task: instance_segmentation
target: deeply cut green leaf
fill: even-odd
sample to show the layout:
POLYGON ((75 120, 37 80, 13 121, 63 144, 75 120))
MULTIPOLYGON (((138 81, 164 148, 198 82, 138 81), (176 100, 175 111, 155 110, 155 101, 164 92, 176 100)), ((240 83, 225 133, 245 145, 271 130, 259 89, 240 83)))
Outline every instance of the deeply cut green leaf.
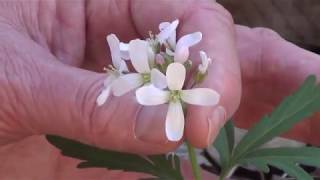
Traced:
POLYGON ((296 163, 320 167, 320 148, 308 147, 292 148, 282 147, 280 148, 269 148, 259 149, 252 152, 243 157, 241 161, 256 160, 258 160, 264 162, 268 160, 269 161, 279 161, 290 162, 294 164, 296 163))
POLYGON ((239 143, 234 152, 235 156, 235 160, 240 158, 251 151, 259 147, 265 143, 269 141, 275 137, 287 131, 291 128, 297 123, 306 118, 311 116, 315 112, 320 110, 320 89, 318 85, 316 85, 316 80, 315 76, 309 76, 298 90, 290 96, 287 97, 271 114, 266 116, 251 129, 249 131, 242 139, 239 143))
POLYGON ((178 156, 174 155, 170 155, 168 158, 166 155, 159 155, 149 156, 145 158, 134 154, 124 153, 100 149, 96 147, 91 146, 75 141, 56 136, 50 135, 45 136, 49 142, 56 147, 60 149, 63 155, 83 160, 78 166, 78 168, 94 168, 92 167, 106 168, 114 170, 120 170, 134 172, 138 172, 150 174, 158 178, 154 179, 183 180, 182 176, 180 172, 180 162, 178 156))
POLYGON ((254 166, 260 171, 267 173, 271 170, 270 169, 268 165, 264 160, 255 159, 252 159, 245 161, 248 165, 252 165, 254 166))
POLYGON ((282 102, 271 114, 264 117, 252 128, 248 132, 241 140, 234 150, 231 157, 222 170, 224 177, 226 176, 233 167, 239 164, 248 165, 248 164, 256 166, 260 170, 267 173, 269 169, 268 165, 272 165, 285 171, 292 176, 296 177, 299 179, 312 179, 305 171, 296 165, 300 163, 301 164, 311 165, 320 167, 320 148, 309 148, 305 147, 301 148, 287 148, 259 149, 263 144, 271 140, 275 137, 287 131, 297 123, 310 116, 314 113, 320 110, 320 87, 316 84, 316 80, 315 76, 309 76, 296 92, 284 99, 282 102))
POLYGON ((225 125, 220 131, 214 143, 214 146, 218 152, 219 153, 220 165, 223 167, 227 166, 228 161, 229 161, 233 150, 234 142, 234 127, 231 119, 225 125))
POLYGON ((320 148, 306 147, 302 147, 300 148, 271 148, 259 149, 247 154, 246 157, 243 157, 240 162, 242 164, 250 164, 254 165, 261 170, 261 167, 265 167, 269 165, 272 165, 279 168, 286 172, 292 176, 302 180, 312 179, 312 177, 307 174, 303 169, 297 166, 297 164, 302 164, 320 167, 320 148))
POLYGON ((313 178, 306 172, 301 168, 298 166, 294 164, 284 162, 274 161, 276 162, 272 162, 272 165, 281 169, 286 172, 290 175, 298 179, 299 180, 313 180, 313 178))

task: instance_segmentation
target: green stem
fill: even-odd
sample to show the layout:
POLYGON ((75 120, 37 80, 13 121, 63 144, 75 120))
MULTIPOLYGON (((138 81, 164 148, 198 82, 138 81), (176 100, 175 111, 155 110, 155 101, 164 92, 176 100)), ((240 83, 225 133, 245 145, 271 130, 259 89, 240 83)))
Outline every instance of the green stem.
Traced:
POLYGON ((186 143, 188 151, 189 158, 191 162, 193 174, 195 180, 202 180, 201 174, 201 170, 199 164, 198 164, 196 155, 195 150, 192 146, 192 145, 187 142, 186 143))
POLYGON ((225 180, 225 179, 228 175, 230 170, 228 167, 227 169, 223 169, 220 175, 219 179, 221 180, 225 180))
POLYGON ((220 175, 220 179, 219 177, 220 180, 225 180, 226 178, 230 178, 233 174, 237 167, 235 166, 236 167, 231 166, 230 168, 229 166, 224 169, 222 169, 222 171, 220 175))
MULTIPOLYGON (((195 148, 188 142, 186 140, 186 143, 188 151, 189 159, 191 162, 193 174, 195 180, 202 180, 201 171, 201 169, 197 161, 197 157, 195 152, 195 148)), ((196 84, 197 83, 193 82, 190 88, 193 88, 196 84)), ((186 109, 184 109, 184 113, 186 114, 186 109)))

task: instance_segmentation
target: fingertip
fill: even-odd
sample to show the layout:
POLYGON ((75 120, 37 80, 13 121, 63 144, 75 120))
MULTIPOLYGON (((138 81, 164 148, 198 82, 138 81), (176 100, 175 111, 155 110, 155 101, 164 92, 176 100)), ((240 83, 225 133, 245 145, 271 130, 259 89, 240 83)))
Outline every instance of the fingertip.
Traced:
POLYGON ((195 147, 200 148, 205 148, 212 144, 214 140, 218 134, 220 129, 224 124, 226 121, 226 116, 227 118, 226 112, 224 107, 220 106, 213 107, 215 108, 192 107, 188 110, 188 114, 187 119, 185 135, 187 140, 195 147))
POLYGON ((164 143, 152 143, 139 140, 134 140, 126 145, 131 146, 130 150, 128 149, 123 150, 123 151, 133 153, 139 154, 148 155, 165 154, 169 152, 174 152, 183 142, 183 140, 179 141, 167 141, 164 143), (132 145, 129 144, 133 143, 132 144, 132 145))
POLYGON ((154 146, 154 149, 149 150, 151 151, 149 151, 145 153, 149 155, 158 154, 165 154, 171 152, 175 152, 178 147, 179 149, 179 146, 183 143, 183 139, 179 140, 181 141, 167 141, 166 143, 162 144, 158 144, 154 146))
POLYGON ((155 144, 163 144, 167 142, 168 141, 165 134, 165 116, 167 109, 166 105, 160 105, 158 106, 143 106, 139 111, 136 118, 134 130, 134 134, 137 139, 141 141, 150 143, 155 144))
POLYGON ((227 116, 225 108, 222 106, 217 106, 213 111, 211 115, 208 119, 209 125, 209 130, 207 138, 207 146, 211 145, 214 141, 219 133, 220 130, 224 125, 227 120, 227 116))

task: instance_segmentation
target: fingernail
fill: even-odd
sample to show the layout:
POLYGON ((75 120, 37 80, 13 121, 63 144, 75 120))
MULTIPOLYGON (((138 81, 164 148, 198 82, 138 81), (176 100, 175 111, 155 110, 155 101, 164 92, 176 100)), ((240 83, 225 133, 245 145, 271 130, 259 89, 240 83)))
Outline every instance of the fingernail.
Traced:
POLYGON ((162 106, 145 106, 141 109, 137 115, 136 119, 135 130, 135 135, 137 139, 144 142, 153 143, 166 143, 167 139, 165 135, 165 119, 166 113, 165 113, 167 109, 165 105, 164 106, 160 105, 162 106))
POLYGON ((224 124, 226 120, 226 112, 224 107, 220 106, 218 106, 208 118, 208 123, 209 131, 207 139, 207 144, 210 146, 213 142, 218 134, 220 129, 221 129, 224 124))

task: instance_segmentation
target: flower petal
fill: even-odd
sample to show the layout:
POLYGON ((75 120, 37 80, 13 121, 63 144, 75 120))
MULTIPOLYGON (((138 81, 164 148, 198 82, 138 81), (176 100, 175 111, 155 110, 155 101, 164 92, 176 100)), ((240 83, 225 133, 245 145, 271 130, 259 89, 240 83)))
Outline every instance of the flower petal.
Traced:
POLYGON ((174 60, 177 62, 183 63, 188 59, 189 55, 189 47, 190 47, 200 42, 202 38, 202 33, 200 32, 196 32, 194 33, 188 34, 180 38, 177 43, 176 46, 174 60))
POLYGON ((110 95, 110 91, 111 89, 109 85, 107 88, 106 86, 105 90, 104 88, 98 97, 97 98, 96 102, 98 106, 100 106, 104 104, 110 95))
POLYGON ((176 20, 169 24, 168 26, 165 22, 164 25, 162 22, 159 27, 159 28, 163 28, 159 34, 158 33, 157 37, 160 43, 162 43, 166 41, 173 33, 175 33, 177 26, 178 28, 179 20, 176 20), (167 27, 164 27, 165 26, 167 27))
MULTIPOLYGON (((167 41, 172 49, 174 50, 176 46, 176 28, 167 39, 167 41)), ((166 28, 170 26, 170 23, 168 22, 162 22, 164 23, 160 23, 159 28, 160 31, 162 31, 166 28)))
POLYGON ((119 69, 118 69, 120 73, 127 72, 129 72, 126 62, 123 60, 121 60, 120 64, 119 69))
POLYGON ((119 44, 120 50, 120 54, 121 58, 125 60, 129 60, 130 59, 129 52, 129 44, 127 43, 120 42, 120 46, 119 44))
POLYGON ((141 75, 137 73, 131 73, 133 74, 128 74, 121 76, 112 83, 112 91, 114 96, 121 96, 127 93, 132 90, 137 88, 143 84, 143 80, 141 75))
POLYGON ((208 64, 208 59, 207 54, 203 51, 201 51, 199 52, 202 63, 203 64, 208 64))
POLYGON ((207 70, 210 63, 211 63, 211 59, 207 57, 206 53, 204 51, 200 51, 200 55, 202 63, 198 65, 198 67, 199 71, 203 74, 206 73, 207 70))
POLYGON ((140 73, 146 73, 150 72, 150 70, 148 58, 148 43, 145 41, 138 39, 137 39, 129 42, 129 53, 132 64, 136 71, 140 73))
POLYGON ((151 77, 151 83, 156 87, 160 89, 165 89, 167 86, 166 76, 161 72, 157 69, 153 68, 151 71, 150 75, 151 77))
POLYGON ((161 22, 159 25, 159 30, 161 31, 168 27, 171 23, 169 22, 161 22))
POLYGON ((187 47, 181 47, 180 49, 175 51, 174 56, 174 61, 177 62, 182 63, 182 64, 186 62, 188 60, 189 54, 189 48, 187 47))
POLYGON ((120 42, 119 47, 121 51, 129 51, 129 44, 127 43, 120 42))
POLYGON ((178 50, 183 47, 187 47, 188 48, 200 42, 202 38, 202 33, 200 32, 196 32, 194 33, 188 34, 184 36, 179 39, 176 46, 176 50, 178 50))
POLYGON ((121 64, 122 58, 121 60, 120 52, 119 43, 120 43, 118 38, 117 38, 115 34, 111 34, 106 37, 110 50, 112 61, 113 64, 116 69, 119 69, 121 64))
POLYGON ((176 49, 176 32, 172 33, 168 40, 168 42, 170 46, 173 50, 176 49))
POLYGON ((155 63, 155 56, 156 56, 152 48, 150 47, 152 46, 148 46, 148 57, 149 67, 153 67, 155 63))
POLYGON ((110 86, 110 85, 113 81, 114 80, 116 79, 115 75, 111 74, 110 73, 104 81, 104 86, 106 87, 110 86))
POLYGON ((130 56, 128 51, 120 51, 120 54, 121 58, 127 61, 128 60, 130 60, 130 56))
POLYGON ((171 50, 167 48, 166 49, 166 53, 171 56, 174 56, 174 52, 171 50))
POLYGON ((181 97, 182 100, 187 103, 197 105, 207 106, 211 106, 215 105, 219 102, 220 96, 220 94, 213 90, 208 88, 196 88, 194 89, 186 90, 182 90, 181 97))
POLYGON ((181 90, 183 86, 185 80, 186 74, 186 70, 184 66, 182 64, 178 63, 173 63, 169 65, 166 72, 166 77, 168 86, 170 90, 181 90))
POLYGON ((136 91, 136 97, 139 104, 144 105, 158 105, 162 104, 167 103, 169 99, 170 93, 169 91, 164 91, 157 88, 152 85, 147 85, 149 86, 144 86, 140 88, 136 91))
POLYGON ((178 141, 183 137, 184 129, 184 123, 185 123, 183 110, 180 102, 174 102, 176 103, 171 102, 169 105, 167 114, 166 118, 165 127, 166 137, 167 135, 168 140, 173 141, 178 141))

